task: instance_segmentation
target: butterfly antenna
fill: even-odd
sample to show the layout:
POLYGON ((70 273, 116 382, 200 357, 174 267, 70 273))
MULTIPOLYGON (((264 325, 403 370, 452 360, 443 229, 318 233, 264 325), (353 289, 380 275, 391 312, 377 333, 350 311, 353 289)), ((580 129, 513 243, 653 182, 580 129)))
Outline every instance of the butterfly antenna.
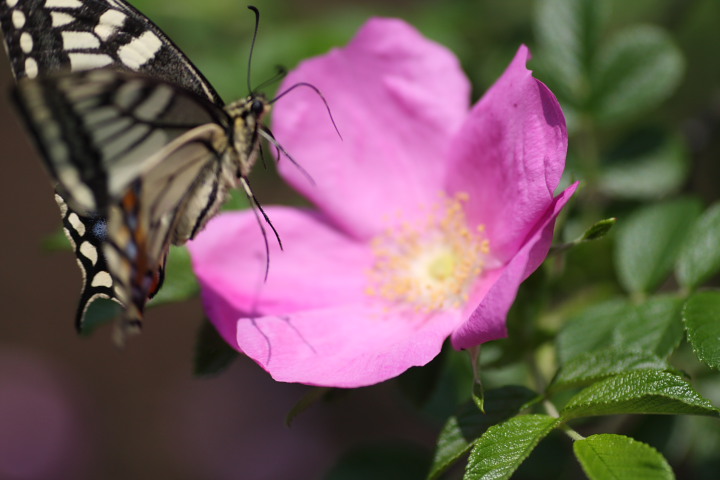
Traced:
POLYGON ((248 6, 248 8, 254 12, 255 16, 255 22, 254 31, 251 43, 250 52, 248 59, 247 78, 247 83, 248 91, 252 93, 254 91, 251 87, 251 71, 252 59, 255 43, 257 36, 259 27, 260 15, 259 10, 254 6, 248 6))
POLYGON ((313 85, 305 82, 299 82, 286 89, 285 91, 279 94, 272 100, 268 103, 272 104, 286 95, 295 89, 301 87, 306 87, 311 89, 320 97, 324 104, 326 108, 332 124, 339 138, 343 141, 343 138, 337 126, 328 103, 326 99, 319 89, 313 85))
MULTIPOLYGON (((263 126, 260 129, 260 133, 262 137, 277 149, 277 151, 285 155, 288 159, 307 179, 313 186, 317 184, 312 177, 287 151, 275 138, 271 131, 267 127, 263 126)), ((278 152, 278 162, 280 158, 280 154, 278 152)))

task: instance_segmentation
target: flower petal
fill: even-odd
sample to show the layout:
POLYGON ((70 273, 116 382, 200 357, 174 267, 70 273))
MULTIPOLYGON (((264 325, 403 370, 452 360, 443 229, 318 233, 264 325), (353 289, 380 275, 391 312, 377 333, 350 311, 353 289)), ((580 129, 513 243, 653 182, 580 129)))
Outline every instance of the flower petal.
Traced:
POLYGON ((532 229, 551 204, 564 167, 567 147, 567 132, 563 114, 555 97, 546 86, 534 78, 525 65, 529 57, 529 50, 524 45, 519 50, 508 69, 478 103, 455 138, 450 158, 451 165, 447 182, 449 193, 466 192, 470 198, 466 210, 469 221, 486 226, 493 257, 504 263, 516 254, 532 229))
MULTIPOLYGON (((284 245, 284 251, 280 249, 273 237, 268 238, 270 249, 270 262, 267 280, 264 280, 266 265, 266 254, 263 239, 255 217, 250 211, 225 213, 213 219, 195 241, 188 243, 195 272, 204 290, 212 290, 217 297, 223 298, 239 311, 247 313, 282 314, 302 310, 363 301, 366 282, 365 273, 372 263, 372 255, 369 246, 355 241, 329 226, 326 220, 315 212, 281 207, 269 207, 266 212, 278 229, 284 245)), ((213 307, 206 302, 206 307, 210 312, 213 307)))
POLYGON ((459 128, 469 109, 469 84, 456 58, 449 50, 423 37, 411 26, 399 19, 377 19, 368 21, 348 46, 303 63, 288 76, 281 89, 286 90, 298 82, 307 82, 319 88, 325 96, 342 136, 342 141, 333 129, 327 111, 320 98, 311 89, 297 89, 276 103, 273 128, 277 139, 314 179, 316 185, 311 184, 299 169, 286 160, 280 160, 279 169, 284 178, 310 199, 344 230, 360 238, 368 238, 381 229, 382 217, 378 212, 404 211, 411 214, 419 204, 434 198, 444 185, 438 180, 444 178, 449 139, 459 128))
POLYGON ((479 282, 468 303, 469 311, 468 320, 452 333, 452 345, 458 349, 465 349, 507 336, 506 321, 508 312, 515 299, 520 284, 539 267, 546 257, 552 242, 555 219, 577 188, 577 183, 571 186, 558 196, 545 214, 541 222, 535 226, 534 232, 525 242, 521 249, 504 267, 489 273, 479 282))
MULTIPOLYGON (((226 305, 215 311, 214 322, 223 326, 219 330, 228 343, 252 358, 278 381, 303 383, 313 385, 353 388, 373 384, 395 377, 411 367, 425 365, 439 353, 445 340, 459 321, 458 312, 446 313, 423 319, 413 316, 394 315, 384 319, 366 303, 299 312, 287 315, 244 319, 242 313, 226 305)), ((205 298, 220 307, 223 302, 213 302, 211 298, 205 298)))

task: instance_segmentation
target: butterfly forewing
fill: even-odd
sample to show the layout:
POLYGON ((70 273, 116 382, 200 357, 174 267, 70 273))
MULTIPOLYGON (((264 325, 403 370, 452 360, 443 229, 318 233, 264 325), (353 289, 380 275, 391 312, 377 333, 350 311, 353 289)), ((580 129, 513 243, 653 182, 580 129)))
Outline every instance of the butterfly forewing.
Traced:
POLYGON ((72 209, 84 213, 102 211, 110 201, 117 200, 132 180, 154 166, 159 161, 157 154, 164 146, 194 127, 210 123, 228 123, 227 117, 222 109, 183 89, 173 88, 170 84, 132 73, 107 70, 96 70, 75 74, 63 74, 18 82, 16 93, 17 104, 28 126, 34 133, 49 170, 58 181, 60 190, 72 209))
POLYGON ((43 76, 65 70, 74 71, 102 68, 118 69, 142 72, 150 76, 172 82, 198 94, 221 106, 222 100, 212 86, 174 43, 151 21, 129 4, 121 0, 0 0, 0 21, 11 63, 16 78, 43 76))

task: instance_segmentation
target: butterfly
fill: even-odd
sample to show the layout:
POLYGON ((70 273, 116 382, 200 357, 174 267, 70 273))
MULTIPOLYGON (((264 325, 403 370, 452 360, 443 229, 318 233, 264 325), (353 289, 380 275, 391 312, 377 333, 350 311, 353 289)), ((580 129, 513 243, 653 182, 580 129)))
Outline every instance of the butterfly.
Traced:
MULTIPOLYGON (((120 344, 126 335, 140 330, 145 304, 161 288, 170 244, 181 245, 196 235, 223 204, 230 189, 240 186, 260 210, 247 178, 257 158, 261 137, 282 150, 262 121, 271 109, 272 101, 257 93, 226 105, 210 83, 177 46, 149 19, 123 0, 0 0, 0 23, 17 85, 12 96, 56 185, 56 199, 61 211, 63 228, 72 245, 84 278, 76 318, 76 327, 81 331, 88 306, 98 298, 112 299, 124 307, 115 336, 120 344)), ((250 7, 256 14, 255 36, 259 17, 257 9, 250 7)))

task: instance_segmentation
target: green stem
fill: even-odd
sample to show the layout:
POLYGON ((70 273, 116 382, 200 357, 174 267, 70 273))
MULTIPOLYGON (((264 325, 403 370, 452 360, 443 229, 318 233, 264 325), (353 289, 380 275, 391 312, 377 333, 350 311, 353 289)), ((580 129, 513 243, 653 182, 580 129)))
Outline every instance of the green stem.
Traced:
MULTIPOLYGON (((536 360, 535 355, 530 354, 526 356, 526 361, 535 385, 536 389, 541 392, 545 392, 547 387, 547 383, 540 370, 536 360)), ((549 399, 545 398, 542 403, 547 414, 555 418, 560 418, 560 414, 557 408, 549 399)), ((564 425, 559 428, 574 441, 584 439, 584 437, 567 425, 564 425)))
POLYGON ((543 376, 537 363, 536 358, 534 354, 528 354, 526 357, 526 362, 528 366, 534 385, 534 386, 537 391, 544 392, 547 387, 547 383, 543 376))
POLYGON ((568 426, 567 425, 563 425, 560 429, 574 441, 581 440, 585 439, 585 437, 580 434, 579 433, 568 426))
POLYGON ((480 359, 480 351, 481 345, 469 348, 468 352, 470 356, 473 374, 473 380, 475 385, 477 385, 477 390, 478 396, 476 393, 476 389, 473 387, 473 398, 480 410, 485 414, 484 403, 484 388, 480 376, 480 367, 479 363, 480 359))

